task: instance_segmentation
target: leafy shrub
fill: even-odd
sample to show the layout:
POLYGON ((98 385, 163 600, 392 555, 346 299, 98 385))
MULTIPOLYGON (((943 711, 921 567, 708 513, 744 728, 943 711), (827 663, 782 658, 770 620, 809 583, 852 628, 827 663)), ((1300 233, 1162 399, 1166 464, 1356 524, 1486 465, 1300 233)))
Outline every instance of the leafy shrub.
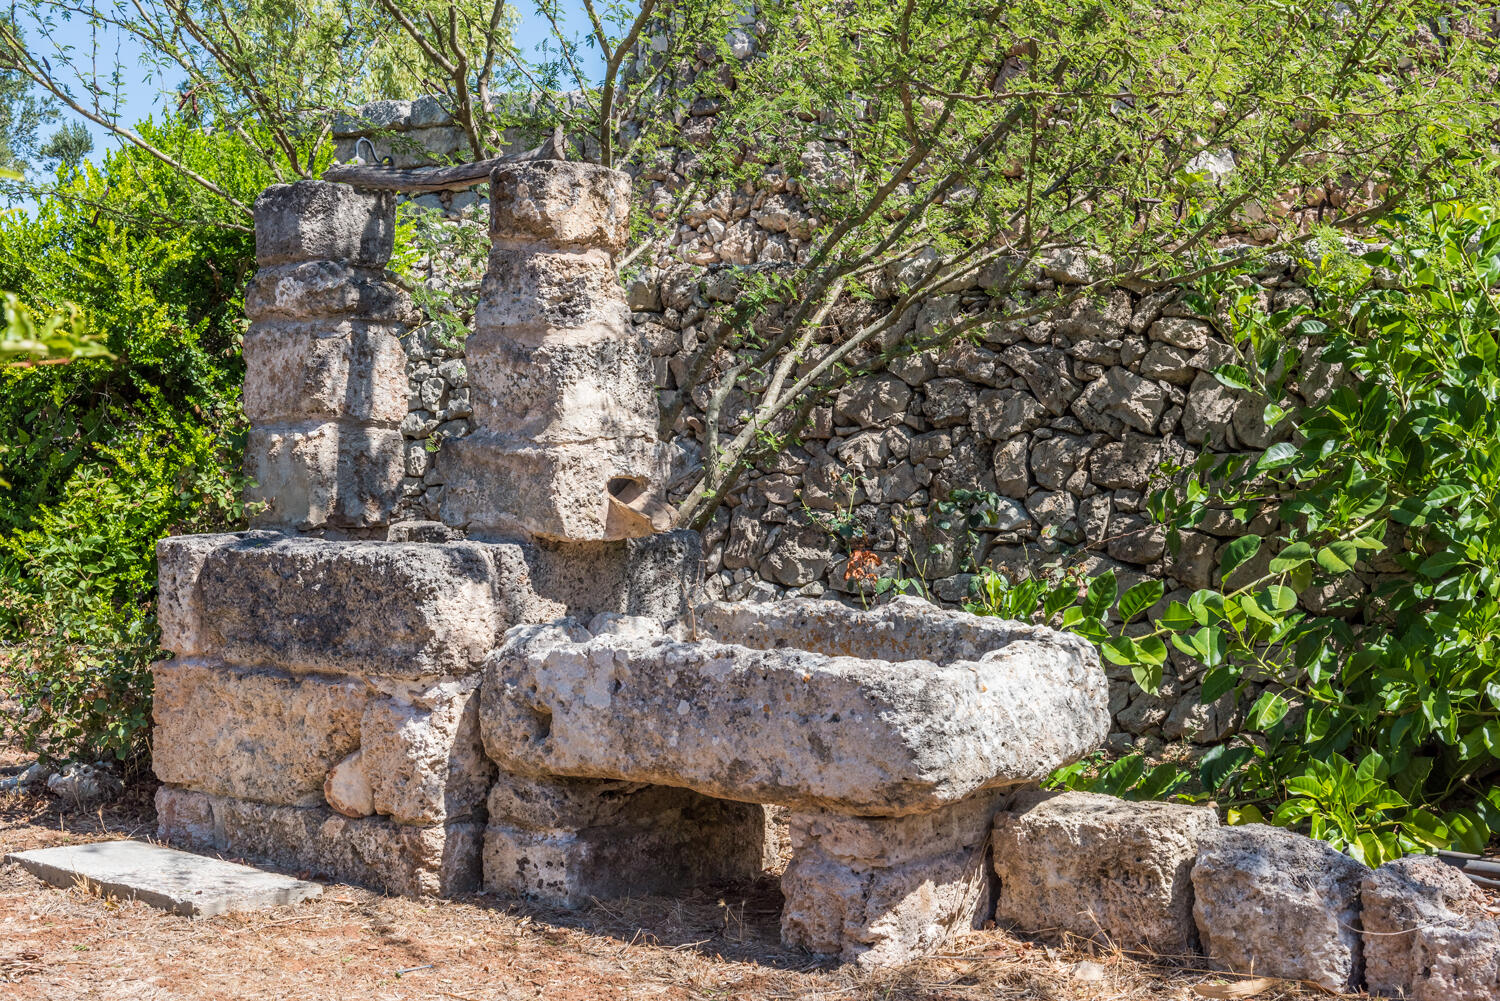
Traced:
MULTIPOLYGON (((0 466, 8 486, 0 490, 0 694, 17 702, 20 712, 5 713, 5 725, 25 746, 56 757, 113 755, 127 758, 144 749, 149 719, 149 662, 160 654, 155 616, 155 542, 168 533, 225 530, 243 525, 239 479, 244 425, 239 404, 244 285, 253 267, 253 236, 239 214, 147 155, 122 149, 99 166, 60 172, 58 192, 30 215, 13 212, 0 217, 0 288, 24 290, 27 304, 42 313, 77 305, 109 355, 57 365, 0 367, 0 466)), ((274 179, 268 167, 232 132, 207 133, 178 123, 144 125, 148 137, 246 202, 274 179)))
MULTIPOLYGON (((1151 502, 1174 548, 1182 532, 1226 511, 1243 524, 1270 517, 1271 531, 1244 535, 1221 551, 1218 586, 1161 606, 1162 592, 1140 585, 1116 599, 1112 575, 1093 580, 1081 594, 1075 581, 1011 582, 994 574, 979 577, 971 610, 1053 618, 1099 643, 1104 658, 1129 667, 1141 688, 1155 692, 1170 645, 1203 665, 1202 700, 1263 686, 1240 735, 1210 751, 1196 770, 1201 792, 1231 806, 1229 819, 1301 826, 1372 865, 1405 853, 1452 845, 1478 851, 1500 825, 1500 520, 1500 293, 1500 220, 1495 209, 1449 200, 1416 214, 1395 217, 1382 234, 1388 244, 1354 259, 1339 253, 1309 264, 1323 304, 1265 315, 1249 292, 1226 280, 1200 289, 1209 314, 1225 317, 1242 359, 1215 371, 1220 383, 1264 396, 1266 426, 1294 423, 1292 435, 1250 455, 1205 455, 1151 502), (1289 416, 1279 403, 1285 387, 1298 378, 1336 381, 1325 402, 1289 416)), ((1094 779, 1086 767, 1058 778, 1074 785, 1094 779)))

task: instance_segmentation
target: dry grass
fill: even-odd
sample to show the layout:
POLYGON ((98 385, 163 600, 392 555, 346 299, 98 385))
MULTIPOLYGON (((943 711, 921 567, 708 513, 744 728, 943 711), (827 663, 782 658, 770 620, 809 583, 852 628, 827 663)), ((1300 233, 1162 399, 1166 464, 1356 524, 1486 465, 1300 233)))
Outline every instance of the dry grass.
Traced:
MULTIPOLYGON (((1053 948, 998 931, 973 932, 944 953, 899 969, 867 973, 831 965, 780 946, 777 929, 780 894, 772 878, 679 899, 647 898, 606 902, 572 914, 482 895, 453 901, 395 899, 345 885, 331 884, 320 898, 294 907, 196 921, 162 913, 135 902, 98 899, 83 889, 52 890, 14 865, 0 866, 0 996, 9 999, 279 999, 350 1001, 354 999, 453 999, 457 1001, 711 999, 853 1001, 1020 1001, 1134 1001, 1199 998, 1233 979, 1163 963, 1146 963, 1083 943, 1053 948)), ((134 785, 123 801, 94 816, 64 815, 51 799, 0 795, 0 848, 5 851, 124 836, 144 837, 154 830, 148 785, 134 785)), ((1291 984, 1274 984, 1255 996, 1267 1001, 1320 995, 1291 984)))

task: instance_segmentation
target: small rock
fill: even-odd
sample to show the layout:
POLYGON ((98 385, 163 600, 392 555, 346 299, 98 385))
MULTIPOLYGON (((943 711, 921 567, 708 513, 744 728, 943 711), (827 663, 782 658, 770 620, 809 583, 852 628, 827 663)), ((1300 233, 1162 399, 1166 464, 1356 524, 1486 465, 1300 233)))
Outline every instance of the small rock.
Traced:
POLYGON ((76 762, 64 767, 62 771, 50 776, 46 781, 47 790, 74 808, 92 810, 118 797, 124 790, 124 784, 115 766, 107 762, 88 763, 76 762))

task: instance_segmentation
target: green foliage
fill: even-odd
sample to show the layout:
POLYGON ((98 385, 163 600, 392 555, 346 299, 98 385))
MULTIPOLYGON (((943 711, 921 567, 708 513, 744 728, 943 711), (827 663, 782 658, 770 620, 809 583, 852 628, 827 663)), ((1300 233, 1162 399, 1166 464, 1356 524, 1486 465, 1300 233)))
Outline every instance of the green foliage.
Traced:
POLYGON ((1221 548, 1218 586, 1163 605, 1160 585, 1139 585, 1116 600, 1113 580, 1011 583, 993 574, 978 577, 973 612, 1045 617, 1095 640, 1108 662, 1129 667, 1142 689, 1156 691, 1170 646, 1202 668, 1202 700, 1259 689, 1240 736, 1205 755, 1196 776, 1202 791, 1231 806, 1231 818, 1302 826, 1368 863, 1447 845, 1478 851, 1500 827, 1500 521, 1500 213, 1449 199, 1420 213, 1395 216, 1382 232, 1387 244, 1353 259, 1338 249, 1309 262, 1322 304, 1264 316, 1235 281, 1215 281, 1202 290, 1210 315, 1224 316, 1244 363, 1219 369, 1221 383, 1262 394, 1271 446, 1250 454, 1205 455, 1152 500, 1152 513, 1169 527, 1169 546, 1210 515, 1274 526, 1221 548), (1291 414, 1283 391, 1296 382, 1317 404, 1291 414))
MULTIPOLYGON (((169 533, 223 530, 242 525, 239 476, 244 422, 239 403, 243 287, 253 265, 253 238, 227 207, 151 156, 124 150, 78 172, 63 172, 59 196, 44 202, 33 217, 13 211, 0 218, 0 287, 22 288, 38 312, 80 309, 109 357, 80 357, 64 365, 0 366, 0 459, 9 486, 0 492, 0 687, 22 707, 4 721, 28 746, 59 757, 82 753, 127 756, 143 748, 150 688, 145 666, 159 653, 154 610, 156 540, 169 533)), ((269 169, 240 137, 171 124, 141 130, 231 190, 248 199, 272 180, 269 169)))
POLYGON ((0 330, 0 363, 22 360, 55 362, 84 357, 106 357, 110 354, 101 343, 98 334, 90 330, 82 311, 72 304, 66 304, 57 311, 38 318, 14 293, 2 293, 4 326, 0 330))

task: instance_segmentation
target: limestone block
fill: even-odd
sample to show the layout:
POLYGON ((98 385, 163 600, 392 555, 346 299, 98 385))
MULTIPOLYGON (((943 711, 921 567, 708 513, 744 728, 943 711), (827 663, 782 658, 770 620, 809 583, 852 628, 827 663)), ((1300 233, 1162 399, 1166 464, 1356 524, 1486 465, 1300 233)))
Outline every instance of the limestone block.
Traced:
POLYGON ((996 918, 1029 932, 1070 933, 1085 938, 1096 937, 1122 948, 1164 955, 1186 955, 1194 953, 1198 937, 1193 920, 1191 875, 1201 834, 1220 825, 1213 808, 1158 802, 1128 802, 1109 796, 1080 792, 1020 792, 996 821, 994 859, 1000 882, 996 918))
POLYGON ((463 690, 438 701, 436 706, 429 708, 392 699, 374 699, 367 704, 360 726, 361 764, 369 784, 374 813, 386 815, 403 824, 426 825, 482 816, 482 809, 495 769, 484 755, 477 731, 477 696, 470 684, 463 690))
POLYGON ((540 160, 501 166, 491 173, 491 208, 490 231, 492 240, 522 243, 543 242, 564 246, 577 245, 599 247, 613 254, 624 248, 628 235, 631 182, 627 174, 589 163, 540 160))
POLYGON ((632 338, 604 338, 586 342, 550 341, 533 347, 486 329, 470 337, 467 347, 469 377, 474 391, 475 420, 481 425, 542 444, 580 443, 603 438, 655 439, 658 408, 648 371, 649 359, 642 344, 632 338))
POLYGON ((482 430, 444 444, 437 462, 446 487, 439 512, 444 523, 465 526, 471 535, 568 541, 608 541, 643 537, 671 526, 671 512, 653 496, 665 479, 663 451, 653 435, 541 447, 522 437, 482 430))
POLYGON ((251 519, 254 525, 300 529, 377 527, 388 523, 398 500, 404 468, 404 439, 400 431, 348 422, 328 421, 252 428, 247 437, 245 471, 252 484, 246 490, 247 503, 267 505, 251 519))
MULTIPOLYGON (((539 540, 526 550, 531 579, 536 592, 565 608, 567 614, 585 622, 604 611, 669 620, 688 613, 698 598, 704 575, 702 537, 693 530, 677 530, 619 542, 554 542, 539 540)), ((543 621, 558 615, 535 615, 514 621, 543 621)))
POLYGON ((490 818, 484 841, 484 886, 487 891, 535 898, 557 906, 575 907, 591 899, 679 891, 704 883, 751 878, 761 869, 765 822, 760 806, 711 799, 688 790, 586 780, 529 779, 501 773, 489 798, 490 818))
POLYGON ((1365 875, 1361 885, 1363 945, 1367 988, 1372 995, 1426 1001, 1489 1001, 1500 996, 1500 921, 1488 912, 1483 893, 1456 869, 1433 857, 1411 856, 1384 865, 1365 875))
POLYGON ((355 268, 329 261, 313 261, 272 266, 261 269, 248 285, 245 295, 245 309, 249 319, 306 319, 316 317, 356 317, 373 322, 412 323, 419 318, 408 295, 395 284, 385 279, 382 272, 355 268))
POLYGON ((1281 828, 1253 824, 1209 830, 1201 836, 1199 854, 1191 875, 1195 895, 1194 915, 1205 954, 1222 968, 1246 974, 1312 981, 1335 992, 1358 983, 1363 966, 1359 926, 1360 886, 1368 868, 1326 844, 1281 828))
POLYGON ((365 712, 367 697, 363 683, 292 677, 277 672, 239 668, 200 659, 178 659, 154 664, 152 767, 161 781, 213 794, 288 806, 318 806, 324 802, 323 787, 328 770, 360 745, 361 714, 365 712))
POLYGON ((158 596, 158 623, 161 628, 161 646, 181 657, 192 656, 207 652, 202 631, 202 597, 197 585, 204 562, 210 553, 238 537, 224 534, 170 536, 157 542, 158 596))
MULTIPOLYGON (((787 649, 757 649, 705 640, 689 643, 609 635, 573 643, 557 629, 523 626, 508 633, 505 645, 488 660, 481 692, 481 731, 487 752, 503 768, 522 774, 602 778, 680 786, 721 798, 879 816, 926 812, 957 801, 978 790, 1033 782, 1100 745, 1108 730, 1108 685, 1093 650, 1079 639, 1038 627, 1013 626, 1015 637, 976 659, 898 660, 826 655, 793 640, 787 649)), ((877 636, 900 620, 875 614, 855 624, 850 636, 877 636)))
POLYGON ((277 422, 346 418, 395 426, 408 413, 407 358, 399 340, 403 327, 347 321, 254 323, 246 331, 243 350, 246 368, 243 402, 246 415, 257 424, 277 422))
POLYGON ((479 889, 483 824, 470 823, 424 826, 401 825, 380 817, 350 819, 323 808, 274 806, 161 786, 157 791, 158 837, 174 844, 227 854, 406 896, 450 896, 479 889), (213 816, 212 839, 204 839, 205 828, 200 819, 206 812, 213 816))
POLYGON ((493 334, 533 346, 546 342, 583 343, 613 339, 637 340, 640 336, 630 327, 628 308, 608 251, 597 249, 560 250, 529 247, 521 250, 501 243, 492 248, 476 308, 474 330, 481 334, 493 334))
POLYGON ((787 944, 869 967, 896 965, 937 948, 955 934, 980 925, 988 916, 991 902, 988 852, 989 826, 1005 795, 987 791, 932 813, 898 818, 852 818, 824 812, 792 813, 789 818, 792 859, 783 876, 782 938, 787 944))
POLYGON ((318 180, 301 180, 294 183, 271 185, 253 203, 257 263, 262 267, 292 261, 331 260, 372 267, 382 267, 392 256, 395 226, 395 192, 371 191, 318 180))
POLYGON ((356 750, 337 764, 328 772, 323 789, 323 797, 330 808, 347 817, 356 818, 370 816, 375 813, 374 794, 369 775, 364 766, 363 750, 356 750))
POLYGON ((255 666, 271 663, 289 671, 370 677, 415 678, 472 674, 516 616, 525 616, 529 587, 524 563, 516 546, 483 546, 466 542, 438 543, 333 542, 253 532, 211 537, 219 543, 203 557, 191 600, 202 612, 195 628, 206 646, 228 663, 255 666))

